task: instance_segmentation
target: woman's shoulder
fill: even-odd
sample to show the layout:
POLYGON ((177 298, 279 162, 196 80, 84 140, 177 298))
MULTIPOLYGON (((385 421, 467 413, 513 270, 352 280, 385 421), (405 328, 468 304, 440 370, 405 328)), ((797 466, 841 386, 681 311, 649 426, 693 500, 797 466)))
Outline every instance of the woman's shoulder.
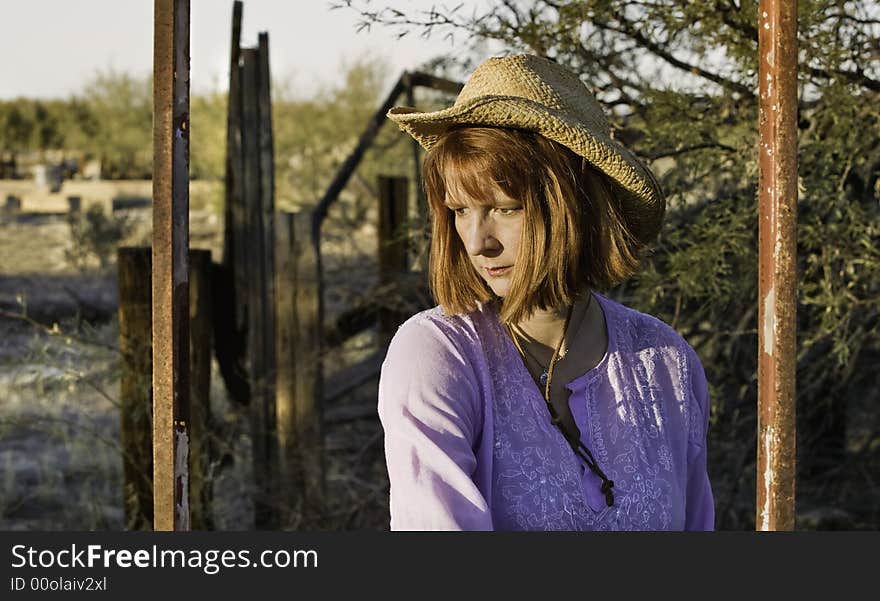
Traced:
POLYGON ((637 310, 602 296, 603 306, 612 317, 619 354, 631 356, 635 362, 643 363, 649 358, 655 369, 660 365, 665 365, 675 376, 670 382, 691 401, 680 405, 686 414, 689 425, 689 439, 697 441, 704 439, 709 411, 708 391, 704 367, 695 350, 675 328, 656 316, 637 310))
POLYGON ((683 336, 676 329, 660 318, 652 314, 643 312, 603 295, 599 295, 607 320, 610 316, 619 343, 628 346, 629 350, 636 351, 648 348, 657 350, 666 349, 680 352, 690 356, 694 353, 693 349, 683 336))
POLYGON ((447 314, 440 305, 437 305, 414 314, 403 322, 398 329, 409 328, 431 325, 447 328, 457 328, 466 327, 469 320, 468 314, 460 315, 455 315, 447 314))
POLYGON ((401 324, 391 341, 381 367, 378 394, 378 412, 385 428, 395 429, 412 420, 439 430, 448 429, 451 420, 466 432, 470 440, 476 439, 482 426, 481 394, 484 369, 470 341, 473 336, 471 320, 466 316, 449 316, 437 306, 414 315, 401 324))
POLYGON ((491 315, 491 308, 484 305, 469 313, 461 314, 448 314, 439 306, 424 310, 412 316, 399 326, 390 343, 387 356, 408 363, 418 357, 434 361, 475 363, 480 355, 481 341, 485 334, 491 315))
POLYGON ((420 345, 440 344, 458 346, 470 346, 478 341, 485 324, 489 317, 490 308, 485 305, 480 306, 472 312, 460 314, 447 314, 440 305, 415 314, 400 325, 392 340, 392 344, 413 343, 420 345))

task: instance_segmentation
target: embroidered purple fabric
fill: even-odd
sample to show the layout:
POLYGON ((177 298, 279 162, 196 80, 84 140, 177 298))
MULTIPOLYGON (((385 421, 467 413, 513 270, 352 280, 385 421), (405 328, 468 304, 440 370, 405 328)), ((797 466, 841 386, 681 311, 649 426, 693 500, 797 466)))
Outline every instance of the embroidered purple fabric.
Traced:
POLYGON ((546 405, 491 304, 466 315, 447 316, 439 307, 416 314, 400 327, 391 343, 381 371, 378 410, 385 434, 385 451, 390 484, 391 530, 713 530, 714 502, 706 464, 706 435, 710 408, 704 369, 692 348, 672 328, 657 319, 624 306, 600 294, 593 293, 605 315, 609 346, 599 365, 568 383, 570 410, 585 443, 608 478, 614 481, 615 505, 607 507, 599 478, 586 468, 551 421, 546 405))

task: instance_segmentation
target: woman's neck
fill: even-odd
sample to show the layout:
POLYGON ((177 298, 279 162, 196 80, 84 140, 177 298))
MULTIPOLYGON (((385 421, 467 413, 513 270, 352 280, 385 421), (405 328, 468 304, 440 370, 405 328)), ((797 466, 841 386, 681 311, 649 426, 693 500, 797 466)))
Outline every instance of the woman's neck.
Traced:
MULTIPOLYGON (((569 308, 567 304, 548 310, 537 310, 527 318, 516 323, 514 327, 529 343, 539 347, 544 347, 544 351, 552 352, 565 334, 564 329, 569 308)), ((576 325, 584 318, 587 307, 588 292, 575 300, 569 325, 569 330, 573 330, 576 325)))

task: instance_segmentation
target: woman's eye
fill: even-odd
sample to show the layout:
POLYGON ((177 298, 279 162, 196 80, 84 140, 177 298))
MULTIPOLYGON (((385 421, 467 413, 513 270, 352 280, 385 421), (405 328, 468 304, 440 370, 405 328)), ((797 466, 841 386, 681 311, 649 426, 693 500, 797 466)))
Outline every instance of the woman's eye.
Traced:
POLYGON ((458 207, 460 208, 456 208, 452 209, 456 216, 462 216, 466 215, 467 211, 467 207, 458 207))
POLYGON ((500 215, 507 216, 515 214, 515 213, 521 209, 517 208, 502 208, 498 207, 500 208, 496 208, 496 210, 500 215))

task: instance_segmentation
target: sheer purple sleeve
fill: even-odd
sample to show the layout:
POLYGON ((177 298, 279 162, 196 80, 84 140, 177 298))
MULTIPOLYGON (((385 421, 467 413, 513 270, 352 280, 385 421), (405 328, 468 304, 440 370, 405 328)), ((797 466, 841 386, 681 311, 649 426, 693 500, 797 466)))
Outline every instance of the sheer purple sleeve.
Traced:
POLYGON ((707 456, 706 447, 710 410, 707 382, 702 364, 693 350, 689 349, 689 365, 692 389, 699 411, 694 417, 698 426, 688 445, 688 465, 686 501, 685 530, 714 530, 715 512, 713 495, 707 469, 707 456))
POLYGON ((474 445, 482 428, 482 416, 477 377, 460 347, 433 321, 416 317, 402 326, 392 340, 380 376, 378 409, 385 436, 385 450, 390 486, 390 530, 492 530, 492 521, 487 502, 473 481, 476 464, 474 445))

